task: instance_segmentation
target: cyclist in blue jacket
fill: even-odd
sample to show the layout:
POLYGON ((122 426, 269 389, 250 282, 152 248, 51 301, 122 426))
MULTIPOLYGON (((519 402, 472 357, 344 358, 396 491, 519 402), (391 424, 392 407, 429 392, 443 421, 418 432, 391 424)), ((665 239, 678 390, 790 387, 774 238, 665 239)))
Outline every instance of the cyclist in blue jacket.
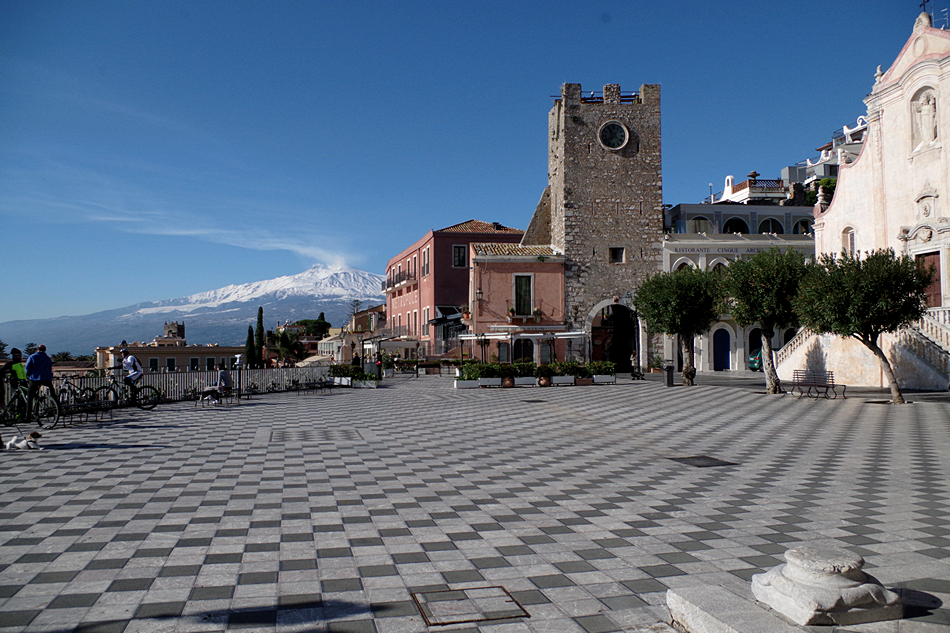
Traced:
POLYGON ((34 399, 41 386, 46 386, 49 390, 53 398, 56 399, 56 395, 53 382, 52 360, 46 353, 46 345, 39 345, 36 352, 31 355, 26 362, 25 369, 29 385, 27 404, 27 421, 32 413, 34 399))

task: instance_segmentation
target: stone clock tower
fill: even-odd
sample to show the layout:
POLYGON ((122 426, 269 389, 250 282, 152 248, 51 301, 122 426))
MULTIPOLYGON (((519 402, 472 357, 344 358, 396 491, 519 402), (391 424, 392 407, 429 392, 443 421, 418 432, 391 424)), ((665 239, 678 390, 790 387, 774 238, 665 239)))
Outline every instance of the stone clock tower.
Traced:
POLYGON ((561 95, 549 113, 549 184, 530 223, 522 244, 548 244, 565 256, 565 316, 576 327, 581 327, 593 309, 616 296, 622 297, 632 292, 646 276, 660 270, 663 227, 661 149, 660 85, 641 85, 639 93, 622 93, 618 84, 605 85, 602 94, 582 93, 581 84, 563 84, 561 95))

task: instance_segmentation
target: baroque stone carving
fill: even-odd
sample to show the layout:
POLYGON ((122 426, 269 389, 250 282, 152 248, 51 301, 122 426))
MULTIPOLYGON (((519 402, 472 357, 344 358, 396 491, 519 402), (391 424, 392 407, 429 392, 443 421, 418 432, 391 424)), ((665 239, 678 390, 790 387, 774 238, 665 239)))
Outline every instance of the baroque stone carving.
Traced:
POLYGON ((752 591, 756 598, 800 625, 848 625, 902 618, 903 608, 899 595, 886 589, 875 579, 862 572, 864 561, 861 556, 844 549, 803 546, 785 552, 786 563, 765 573, 752 576, 752 591))
POLYGON ((938 135, 936 115, 936 99, 932 91, 928 90, 921 93, 913 103, 912 109, 915 116, 914 137, 914 147, 915 151, 935 143, 938 135))

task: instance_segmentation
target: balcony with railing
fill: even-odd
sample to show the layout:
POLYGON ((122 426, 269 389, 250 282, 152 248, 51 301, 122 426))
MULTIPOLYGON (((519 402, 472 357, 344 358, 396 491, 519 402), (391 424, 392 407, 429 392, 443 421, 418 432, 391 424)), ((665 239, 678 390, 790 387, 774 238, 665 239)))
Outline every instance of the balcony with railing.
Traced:
POLYGON ((401 271, 392 275, 385 280, 381 282, 382 291, 389 293, 397 290, 408 284, 416 281, 417 277, 416 272, 401 271))

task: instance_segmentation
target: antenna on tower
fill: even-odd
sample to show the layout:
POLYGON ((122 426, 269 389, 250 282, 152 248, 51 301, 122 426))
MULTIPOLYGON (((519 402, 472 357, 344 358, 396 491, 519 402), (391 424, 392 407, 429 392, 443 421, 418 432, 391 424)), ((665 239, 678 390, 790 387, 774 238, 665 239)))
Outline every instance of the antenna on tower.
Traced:
POLYGON ((942 23, 942 26, 938 27, 942 30, 946 30, 950 25, 950 9, 944 8, 939 12, 943 15, 938 19, 934 18, 934 23, 935 29, 937 26, 937 22, 942 23))

